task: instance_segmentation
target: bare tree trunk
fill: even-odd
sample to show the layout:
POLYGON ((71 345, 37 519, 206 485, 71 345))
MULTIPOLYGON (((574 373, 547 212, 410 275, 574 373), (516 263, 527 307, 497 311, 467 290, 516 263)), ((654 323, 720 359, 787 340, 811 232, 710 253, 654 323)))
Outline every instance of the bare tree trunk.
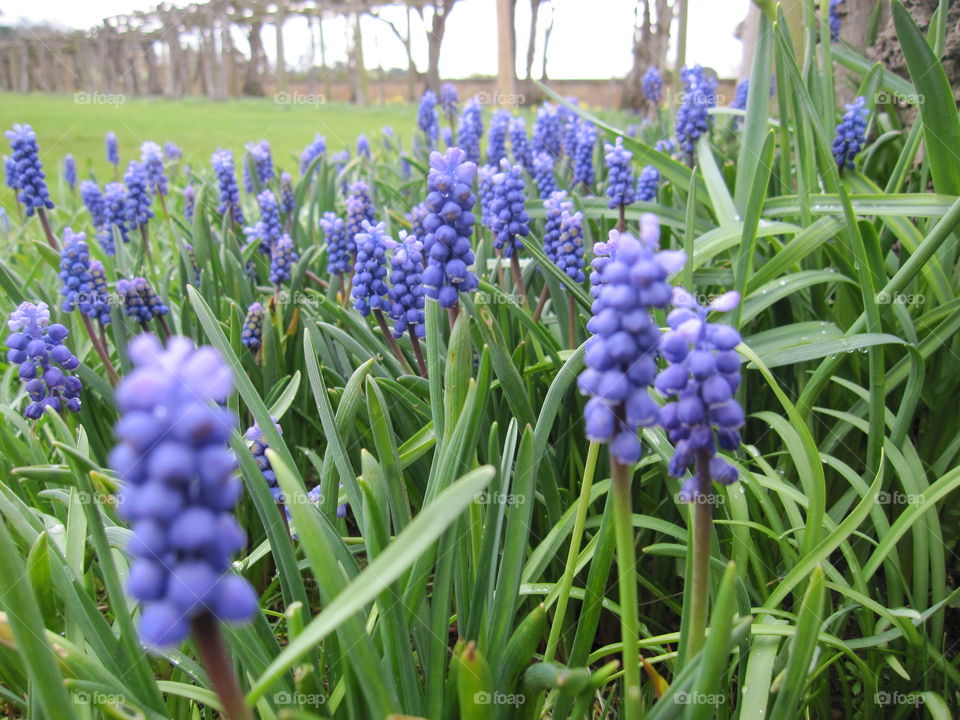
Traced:
POLYGON ((317 21, 317 25, 319 44, 321 63, 323 69, 324 83, 324 96, 327 100, 331 100, 330 70, 327 65, 322 21, 322 17, 318 15, 317 21))
POLYGON ((246 66, 242 91, 245 96, 263 96, 264 92, 262 77, 265 55, 262 40, 262 22, 258 20, 251 20, 247 30, 247 34, 250 50, 250 56, 246 66))
POLYGON ((287 91, 287 77, 284 52, 284 47, 282 30, 285 19, 285 4, 281 2, 277 6, 277 10, 275 22, 276 32, 276 67, 277 89, 282 92, 287 91))
MULTIPOLYGON (((440 80, 439 69, 439 62, 442 43, 445 31, 446 20, 453 7, 455 0, 435 0, 432 6, 433 12, 430 30, 427 34, 428 46, 428 66, 426 78, 426 85, 435 92, 439 91, 440 80)), ((512 13, 511 15, 511 30, 512 28, 512 13)))
POLYGON ((497 86, 498 104, 504 104, 511 98, 515 97, 516 89, 515 54, 513 28, 513 0, 497 0, 498 24, 498 73, 497 86))
POLYGON ((547 67, 547 60, 549 47, 549 43, 554 25, 554 13, 552 5, 548 4, 549 19, 544 34, 542 63, 541 74, 541 81, 546 82, 548 78, 547 67))
POLYGON ((531 12, 530 28, 528 38, 528 44, 526 56, 525 75, 525 87, 524 92, 526 102, 530 103, 535 102, 534 95, 539 96, 539 93, 535 93, 532 78, 532 71, 534 62, 536 47, 536 38, 538 23, 539 8, 542 0, 530 0, 531 12))

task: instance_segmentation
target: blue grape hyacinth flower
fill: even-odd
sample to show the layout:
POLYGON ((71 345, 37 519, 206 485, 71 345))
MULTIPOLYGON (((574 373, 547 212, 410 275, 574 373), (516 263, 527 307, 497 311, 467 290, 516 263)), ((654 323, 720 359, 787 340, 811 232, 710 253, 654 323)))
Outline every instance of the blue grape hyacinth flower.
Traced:
POLYGON ((118 143, 116 135, 113 131, 106 132, 105 140, 106 156, 108 163, 112 164, 116 169, 120 163, 118 143))
POLYGON ((280 179, 280 207, 285 216, 290 217, 295 211, 295 196, 292 181, 292 176, 287 172, 282 172, 280 179))
POLYGON ((424 203, 422 202, 414 206, 405 216, 410 225, 410 234, 418 238, 423 238, 425 231, 423 223, 428 211, 424 203))
POLYGON ((674 307, 667 319, 670 330, 660 338, 660 351, 669 364, 656 376, 655 385, 658 392, 671 400, 660 409, 660 420, 675 448, 669 464, 669 474, 679 478, 696 466, 695 474, 685 480, 680 491, 680 500, 690 502, 711 491, 704 474, 724 485, 737 480, 737 469, 716 455, 717 447, 731 452, 740 445, 739 429, 744 425, 744 413, 734 396, 740 384, 740 356, 734 349, 740 342, 739 334, 730 326, 706 321, 709 311, 726 312, 735 308, 739 301, 739 293, 727 292, 705 306, 699 304, 692 295, 682 288, 674 288, 671 303, 674 307))
POLYGON ((617 137, 615 145, 605 143, 605 161, 608 173, 606 193, 609 201, 608 206, 611 209, 626 207, 634 202, 634 181, 631 167, 632 153, 623 147, 623 137, 617 137))
POLYGON ((842 26, 839 11, 839 7, 845 0, 830 0, 829 5, 829 25, 831 42, 839 42, 840 38, 840 32, 842 26))
POLYGON ((457 129, 457 144, 467 154, 467 159, 475 163, 480 163, 480 147, 483 130, 482 107, 476 98, 472 98, 465 104, 460 116, 457 129))
POLYGON ((164 145, 164 157, 166 160, 175 161, 181 159, 183 155, 182 151, 176 144, 171 141, 166 141, 164 145))
POLYGON ((480 202, 481 212, 481 221, 484 227, 491 228, 492 218, 490 211, 493 198, 493 179, 497 172, 497 168, 492 165, 484 165, 479 168, 477 172, 478 186, 478 197, 480 202))
POLYGON ((90 215, 91 222, 95 228, 100 229, 103 227, 106 221, 106 213, 104 199, 99 187, 95 180, 84 180, 80 182, 79 189, 81 199, 87 210, 90 215))
POLYGON ((17 168, 16 162, 12 157, 4 156, 4 173, 5 183, 10 189, 14 190, 18 189, 17 168))
POLYGON ((164 349, 156 337, 145 332, 132 340, 127 351, 135 369, 117 387, 116 400, 121 416, 114 429, 120 443, 110 453, 110 466, 119 474, 118 515, 131 524, 133 533, 127 548, 133 559, 126 591, 143 605, 139 626, 140 638, 146 646, 161 648, 178 645, 188 636, 191 621, 204 614, 225 622, 246 622, 257 612, 258 598, 250 583, 231 571, 231 556, 243 547, 247 539, 232 512, 243 489, 236 475, 236 458, 227 445, 237 420, 225 406, 234 386, 231 371, 214 347, 195 347, 191 339, 173 336, 164 349))
POLYGON ((836 129, 835 137, 832 147, 832 152, 837 163, 838 169, 849 168, 854 168, 854 159, 866 142, 866 129, 869 110, 866 106, 866 97, 858 96, 853 103, 845 105, 846 111, 836 129))
POLYGON ((387 276, 386 253, 391 238, 386 235, 384 222, 374 224, 365 220, 362 224, 362 232, 355 234, 356 254, 352 284, 352 295, 354 299, 354 308, 365 318, 372 310, 389 308, 388 294, 389 290, 384 280, 387 276))
POLYGON ((417 125, 426 138, 428 147, 433 149, 436 145, 439 134, 439 124, 436 110, 437 98, 433 90, 427 89, 423 94, 420 102, 417 125))
POLYGON ((544 200, 545 216, 545 221, 543 237, 543 247, 548 258, 556 264, 556 249, 561 230, 562 218, 564 211, 573 209, 573 203, 569 198, 567 192, 562 190, 557 190, 544 200))
MULTIPOLYGON (((580 122, 579 118, 576 113, 565 105, 560 105, 558 109, 562 124, 562 141, 563 151, 566 156, 572 160, 576 152, 580 122)), ((575 98, 569 98, 567 99, 575 105, 579 105, 579 101, 575 98)))
POLYGON ((578 126, 575 151, 573 157, 573 175, 571 186, 575 188, 581 184, 588 193, 595 180, 593 160, 594 150, 597 138, 597 131, 591 122, 583 121, 578 126))
POLYGON ((498 167, 501 159, 507 157, 506 150, 506 143, 512 116, 508 110, 502 109, 497 109, 493 114, 488 135, 487 152, 487 163, 498 167))
POLYGON ((72 191, 76 188, 78 178, 77 177, 77 170, 76 163, 71 153, 64 156, 64 181, 69 189, 72 191))
POLYGON ((359 133, 357 140, 357 153, 358 157, 364 157, 369 158, 372 156, 370 143, 368 137, 363 133, 359 133))
POLYGON ((10 141, 13 161, 16 167, 15 176, 19 192, 18 201, 24 205, 27 217, 32 216, 36 210, 53 209, 55 205, 50 198, 40 158, 36 135, 29 124, 15 124, 12 129, 5 132, 10 141))
POLYGON ((260 218, 252 228, 245 228, 244 232, 250 241, 259 240, 259 251, 264 254, 270 255, 273 248, 283 233, 278 202, 272 190, 266 188, 257 197, 258 206, 260 210, 260 218))
POLYGON ((220 192, 220 204, 218 210, 224 217, 229 213, 235 223, 241 226, 245 224, 240 199, 240 195, 235 176, 234 160, 232 152, 228 150, 216 150, 211 157, 211 162, 218 181, 220 192))
POLYGON ((660 178, 660 174, 656 167, 652 165, 648 165, 643 168, 637 180, 635 195, 635 199, 640 202, 655 202, 657 198, 657 194, 660 178))
MULTIPOLYGON (((249 159, 252 160, 254 168, 257 174, 257 178, 261 187, 270 181, 275 175, 270 144, 265 138, 255 143, 247 143, 246 148, 249 159)), ((249 172, 246 161, 245 160, 244 170, 245 174, 249 172)), ((253 192, 252 188, 247 192, 253 192)))
POLYGON ((327 271, 333 275, 342 276, 350 270, 352 261, 349 249, 349 242, 347 237, 346 224, 343 219, 328 210, 321 218, 319 223, 324 234, 327 247, 327 271))
POLYGON ((533 173, 533 156, 527 133, 525 121, 520 117, 515 117, 511 119, 508 132, 511 148, 514 163, 518 164, 529 173, 533 173))
POLYGON ((130 228, 143 227, 155 216, 150 208, 151 202, 148 186, 148 179, 146 171, 143 165, 135 161, 131 161, 124 176, 124 180, 127 190, 127 223, 130 228))
POLYGON ((300 170, 301 176, 306 174, 310 166, 317 157, 325 155, 326 151, 326 138, 319 133, 315 135, 314 139, 302 152, 300 156, 300 170))
POLYGON ((556 181, 554 173, 554 156, 546 152, 540 152, 534 157, 533 164, 533 171, 532 175, 537 186, 538 192, 541 199, 548 198, 553 192, 557 190, 556 181))
POLYGON ((166 196, 168 192, 168 184, 164 164, 164 154, 160 146, 154 142, 146 141, 141 146, 141 163, 144 170, 149 191, 155 195, 166 196))
POLYGON ((277 285, 290 279, 292 266, 299 258, 298 254, 295 250, 291 237, 284 232, 275 242, 272 249, 269 280, 272 284, 277 285))
POLYGON ((25 383, 25 389, 31 401, 24 410, 25 417, 34 420, 40 419, 47 407, 59 412, 65 409, 75 412, 79 411, 81 404, 79 396, 83 386, 79 379, 64 372, 75 370, 79 365, 79 361, 63 343, 69 332, 62 324, 49 324, 50 315, 47 304, 24 302, 10 315, 8 326, 13 333, 5 339, 9 349, 7 359, 10 364, 19 366, 18 375, 25 383))
POLYGON ((355 236, 363 231, 363 222, 375 223, 375 216, 374 209, 370 194, 370 187, 366 182, 359 180, 351 185, 345 203, 347 216, 346 221, 347 225, 348 251, 351 258, 355 255, 356 249, 355 236))
POLYGON ((475 221, 472 211, 476 198, 471 189, 477 172, 476 164, 466 159, 465 151, 455 147, 447 150, 445 155, 435 151, 430 154, 430 168, 427 179, 428 193, 424 202, 428 212, 423 222, 425 232, 423 244, 428 264, 422 276, 427 296, 438 301, 442 307, 449 308, 456 306, 460 292, 473 292, 480 285, 476 275, 469 269, 474 260, 471 238, 475 221))
POLYGON ((521 166, 517 164, 512 165, 505 159, 501 159, 501 171, 493 177, 493 197, 491 203, 491 228, 494 238, 494 244, 502 253, 504 257, 510 258, 515 251, 521 250, 523 246, 521 238, 529 235, 529 217, 525 209, 525 186, 521 166))
POLYGON ((124 243, 129 242, 127 191, 126 186, 118 182, 113 182, 106 185, 104 189, 104 225, 98 237, 106 255, 115 255, 114 229, 116 229, 124 243))
POLYGON ((459 102, 458 92, 456 86, 451 83, 443 83, 439 89, 439 97, 441 108, 451 123, 458 110, 459 102))
POLYGON ((554 159, 559 157, 562 152, 562 129, 561 117, 556 106, 548 102, 544 102, 537 110, 532 133, 532 150, 534 154, 547 153, 554 159))
MULTIPOLYGON (((284 503, 284 496, 278 484, 276 475, 266 454, 269 445, 259 424, 255 422, 253 426, 247 429, 244 435, 251 453, 261 473, 266 481, 271 494, 276 503, 284 503)), ((282 435, 283 431, 276 418, 272 417, 273 423, 278 433, 282 435)))
POLYGON ((241 342, 252 351, 256 351, 259 347, 261 343, 264 310, 262 304, 258 302, 254 302, 248 308, 243 324, 241 334, 241 342))
POLYGON ((183 189, 184 211, 184 215, 188 222, 193 222, 196 203, 196 188, 192 185, 188 185, 183 189))
POLYGON ((658 371, 655 359, 661 333, 649 310, 653 308, 667 308, 671 298, 671 288, 666 279, 678 271, 685 262, 685 253, 678 251, 658 251, 658 224, 647 222, 639 238, 612 230, 609 238, 615 245, 615 253, 599 272, 600 280, 595 283, 596 294, 587 328, 593 335, 586 341, 585 368, 578 378, 579 391, 590 397, 584 411, 587 437, 593 442, 609 443, 612 457, 621 463, 630 464, 639 460, 642 451, 637 429, 656 425, 659 417, 658 407, 648 392, 658 371))
POLYGON ((645 98, 650 102, 657 105, 661 102, 663 88, 661 74, 657 66, 651 66, 644 74, 642 78, 642 87, 645 98))
POLYGON ((63 242, 61 247, 59 276, 61 280, 61 293, 64 298, 60 309, 68 313, 76 309, 83 314, 107 325, 111 321, 109 302, 102 264, 97 263, 99 271, 99 283, 95 278, 85 233, 74 233, 70 227, 63 230, 63 242))
POLYGON ((144 326, 155 317, 160 317, 169 313, 169 307, 165 305, 150 283, 144 277, 136 277, 131 280, 123 279, 118 280, 116 284, 116 291, 123 301, 125 314, 135 319, 144 326))
POLYGON ((681 70, 681 78, 683 82, 683 92, 675 123, 677 140, 686 157, 688 164, 692 166, 695 153, 695 145, 700 136, 709 131, 711 121, 709 110, 716 106, 716 80, 707 74, 699 64, 691 68, 686 67, 681 70))
POLYGON ((389 241, 387 247, 394 250, 390 262, 390 281, 388 315, 394 321, 393 336, 400 339, 409 329, 413 331, 417 338, 425 337, 424 292, 422 277, 424 267, 423 244, 417 236, 400 231, 399 242, 389 241))

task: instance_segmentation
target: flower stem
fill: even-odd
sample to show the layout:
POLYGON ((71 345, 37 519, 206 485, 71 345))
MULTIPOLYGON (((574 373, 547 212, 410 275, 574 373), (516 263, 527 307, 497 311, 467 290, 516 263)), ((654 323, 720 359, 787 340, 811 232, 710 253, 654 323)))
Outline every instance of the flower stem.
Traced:
POLYGON ((638 638, 636 560, 632 522, 631 477, 629 466, 621 463, 611 455, 611 470, 614 499, 614 515, 618 571, 618 584, 620 596, 621 630, 623 665, 624 720, 639 720, 644 716, 641 693, 638 638))
POLYGON ((397 342, 389 328, 384 315, 380 308, 375 308, 374 313, 380 329, 392 352, 400 364, 409 374, 413 374, 413 369, 406 357, 402 352, 397 342))
POLYGON ((538 321, 545 307, 545 304, 548 297, 549 288, 545 283, 544 286, 539 297, 538 302, 533 314, 532 318, 534 322, 538 321))
POLYGON ((519 304, 523 305, 527 304, 526 294, 521 271, 518 254, 515 248, 510 258, 513 277, 516 291, 518 295, 519 304))
POLYGON ((696 459, 697 491, 693 500, 691 538, 688 552, 692 553, 691 568, 690 616, 685 656, 689 661, 703 646, 705 636, 710 585, 710 562, 713 515, 713 497, 709 467, 709 456, 704 452, 698 452, 696 459))
POLYGON ((59 252, 59 246, 54 235, 44 208, 37 208, 37 213, 45 233, 48 243, 54 250, 59 252))
POLYGON ((203 613, 192 620, 193 638, 214 690, 222 704, 224 716, 230 720, 253 720, 250 712, 246 705, 243 694, 225 647, 217 621, 211 613, 203 613))
POLYGON ((579 554, 599 451, 600 444, 592 441, 589 446, 581 485, 581 489, 564 572, 560 582, 560 586, 554 618, 544 655, 543 662, 550 663, 555 655, 575 573, 576 563, 579 554))
POLYGON ((569 343, 570 349, 574 349, 577 347, 576 336, 576 306, 574 298, 572 294, 567 297, 568 303, 568 321, 569 343))
POLYGON ((450 329, 452 330, 458 317, 459 313, 459 303, 455 303, 452 307, 448 308, 448 313, 450 329))
POLYGON ((625 212, 625 205, 621 204, 619 207, 619 212, 617 228, 618 232, 624 232, 626 227, 625 212))
POLYGON ((415 357, 422 377, 426 379, 428 378, 428 370, 416 332, 414 325, 408 325, 408 332, 415 357))
POLYGON ((329 288, 329 283, 318 276, 313 272, 309 270, 305 272, 305 276, 312 281, 321 286, 325 290, 329 288))
POLYGON ((112 386, 116 387, 119 381, 118 375, 111 361, 104 345, 101 344, 100 339, 93 327, 88 316, 81 313, 82 320, 86 331, 91 340, 94 348, 101 360, 107 373, 112 386))

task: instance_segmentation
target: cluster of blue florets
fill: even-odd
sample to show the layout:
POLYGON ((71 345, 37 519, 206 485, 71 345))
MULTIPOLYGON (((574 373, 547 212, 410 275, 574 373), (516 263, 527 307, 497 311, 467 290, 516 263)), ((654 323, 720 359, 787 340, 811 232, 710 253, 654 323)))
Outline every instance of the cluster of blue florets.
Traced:
POLYGON ((64 159, 64 180, 69 189, 73 191, 78 183, 76 162, 71 154, 67 154, 64 159))
POLYGON ((525 121, 520 117, 514 117, 510 123, 508 131, 514 163, 518 164, 524 169, 531 173, 533 170, 533 157, 531 147, 528 139, 525 121))
POLYGON ((284 233, 273 244, 271 255, 270 274, 269 279, 272 284, 277 285, 290 279, 292 266, 299 258, 291 238, 288 234, 284 233))
POLYGON ((427 296, 436 299, 441 306, 449 308, 457 304, 459 292, 473 292, 480 282, 470 268, 474 261, 471 239, 475 220, 472 209, 477 199, 471 190, 477 170, 475 163, 467 160, 464 152, 455 147, 447 150, 445 155, 435 151, 430 156, 430 168, 427 179, 428 193, 425 202, 428 213, 423 222, 425 233, 422 241, 428 264, 422 276, 427 296))
POLYGON ((315 135, 314 139, 302 152, 300 156, 300 171, 301 175, 305 175, 313 161, 318 157, 326 154, 326 138, 318 133, 315 135))
POLYGON ((487 163, 495 166, 499 165, 501 159, 506 157, 506 143, 512 117, 509 111, 504 109, 497 109, 493 114, 488 135, 487 150, 487 163))
POLYGON ((595 298, 587 328, 592 334, 586 344, 585 369, 579 377, 580 391, 590 396, 585 409, 586 434, 592 441, 609 443, 612 456, 622 463, 632 463, 638 461, 642 452, 637 429, 656 424, 659 416, 658 407, 648 393, 657 373, 656 354, 661 333, 649 310, 653 308, 666 308, 671 300, 671 287, 665 280, 680 269, 685 261, 685 253, 674 251, 657 251, 657 225, 646 224, 639 239, 625 233, 611 232, 614 251, 597 273, 601 276, 595 282, 595 298))
POLYGON ((31 401, 23 412, 27 418, 35 420, 40 418, 47 407, 59 412, 63 410, 79 411, 81 405, 79 397, 83 385, 79 379, 64 372, 74 370, 79 366, 79 361, 63 343, 69 332, 62 324, 49 324, 50 314, 46 303, 33 304, 25 301, 10 315, 8 326, 12 332, 5 341, 9 349, 7 357, 9 363, 19 365, 19 376, 25 383, 25 389, 31 401))
POLYGON ((521 165, 512 165, 504 158, 501 162, 501 171, 493 177, 493 195, 490 208, 491 226, 495 246, 500 249, 504 257, 511 258, 514 252, 523 248, 521 238, 529 235, 529 217, 525 209, 525 187, 521 165))
POLYGON ((480 163, 480 146, 483 130, 482 107, 476 99, 470 99, 464 106, 459 119, 457 131, 457 144, 466 154, 469 161, 480 163))
POLYGON ((443 83, 439 89, 439 98, 441 107, 444 113, 451 121, 456 115, 458 108, 459 101, 457 89, 455 85, 451 83, 443 83))
POLYGON ((576 187, 581 184, 588 190, 593 185, 595 178, 593 161, 594 149, 597 138, 596 130, 592 123, 584 121, 578 125, 575 148, 573 156, 573 176, 571 186, 576 187))
POLYGON ((287 172, 282 172, 280 180, 280 207, 282 212, 289 218, 295 211, 295 198, 292 181, 292 176, 287 172))
POLYGON ((533 150, 534 154, 547 153, 553 158, 559 157, 562 151, 562 126, 561 117, 556 106, 545 102, 538 108, 533 128, 532 138, 533 150))
POLYGON ((635 195, 635 199, 640 202, 656 202, 658 187, 660 179, 660 174, 656 167, 652 165, 647 165, 642 170, 637 180, 635 195))
POLYGON ((275 175, 270 144, 266 139, 246 144, 246 154, 244 158, 243 171, 244 184, 246 192, 253 193, 256 188, 253 182, 251 172, 251 164, 256 173, 257 180, 261 188, 275 175))
POLYGON ((568 199, 565 191, 556 191, 545 203, 547 217, 544 235, 544 250, 550 260, 555 264, 575 283, 581 283, 585 280, 584 267, 583 217, 581 212, 573 212, 573 203, 568 199))
POLYGON ((212 164, 218 181, 220 192, 220 204, 218 211, 224 215, 231 213, 234 222, 240 225, 244 225, 244 219, 240 199, 239 189, 236 182, 233 154, 227 150, 219 150, 212 154, 212 164))
POLYGON ((118 514, 132 525, 133 534, 127 549, 134 559, 127 583, 127 592, 144 604, 139 625, 141 639, 147 646, 164 647, 180 644, 189 633, 191 619, 207 613, 222 621, 240 622, 249 620, 257 610, 258 599, 250 583, 230 571, 231 558, 247 541, 232 512, 243 488, 236 475, 236 458, 227 445, 237 418, 224 406, 232 390, 232 373, 217 351, 209 347, 196 348, 189 338, 173 337, 164 349, 154 335, 142 334, 129 343, 129 356, 135 368, 117 387, 116 399, 121 416, 114 430, 120 442, 110 454, 110 466, 119 474, 118 514))
POLYGON ((108 162, 116 167, 119 165, 119 156, 118 141, 116 135, 113 131, 106 132, 105 141, 106 155, 108 162))
POLYGON ((866 142, 866 129, 869 110, 866 106, 866 100, 864 96, 859 96, 851 103, 846 105, 846 111, 837 127, 832 149, 838 168, 848 167, 853 168, 855 158, 866 142))
POLYGON ((658 105, 662 99, 662 92, 663 88, 661 75, 658 67, 652 65, 645 73, 642 78, 642 87, 645 98, 650 102, 658 105))
POLYGON ((263 308, 262 304, 258 302, 254 302, 249 306, 245 316, 241 332, 241 340, 244 345, 253 351, 257 350, 261 344, 263 320, 263 308))
POLYGON ((676 120, 676 136, 689 164, 693 163, 696 142, 698 138, 709 130, 710 124, 709 110, 716 106, 716 79, 706 73, 701 66, 697 65, 691 68, 684 67, 681 71, 681 77, 683 84, 683 93, 676 120))
POLYGON ((129 242, 129 237, 127 197, 127 189, 122 183, 113 182, 107 184, 104 189, 103 199, 104 203, 104 223, 98 237, 105 253, 112 256, 115 252, 114 231, 115 228, 124 243, 129 242))
POLYGON ((365 220, 362 225, 363 231, 354 236, 356 247, 356 258, 354 268, 352 295, 354 299, 354 307, 361 315, 366 316, 373 310, 389 308, 387 297, 389 292, 384 280, 387 275, 386 258, 387 243, 391 240, 385 233, 385 223, 373 224, 365 220))
POLYGON ((429 148, 435 148, 439 134, 439 124, 436 109, 437 99, 435 94, 432 90, 426 89, 422 97, 419 108, 418 117, 418 128, 424 133, 429 148))
POLYGON ((608 208, 626 207, 634 202, 634 181, 631 166, 632 153, 624 148, 622 137, 617 137, 615 145, 605 143, 605 161, 608 173, 606 193, 609 200, 608 208))
POLYGON ((422 275, 424 267, 423 244, 417 236, 400 232, 400 243, 388 242, 388 247, 394 248, 390 263, 390 281, 388 313, 394 324, 393 333, 395 338, 401 338, 410 328, 419 339, 425 337, 424 294, 422 275))
MULTIPOLYGON (((253 426, 247 429, 244 435, 251 453, 261 473, 266 481, 271 494, 275 502, 280 503, 284 502, 284 496, 278 484, 276 474, 273 470, 265 451, 270 447, 259 424, 255 422, 253 426)), ((276 419, 272 418, 275 427, 278 433, 282 435, 282 429, 276 419)))
POLYGON ((265 189, 257 197, 258 206, 260 210, 260 218, 253 227, 243 229, 250 241, 259 240, 259 251, 264 254, 270 254, 283 233, 279 207, 274 193, 269 189, 265 189))
POLYGON ((127 190, 127 224, 132 229, 146 224, 154 215, 150 207, 151 201, 148 186, 147 174, 143 165, 135 161, 131 161, 124 176, 124 180, 127 190))
POLYGON ((102 274, 102 265, 97 263, 101 275, 96 279, 93 273, 89 250, 84 233, 74 233, 71 228, 65 228, 63 234, 63 243, 61 248, 59 277, 62 283, 61 292, 64 297, 61 308, 65 312, 71 312, 76 308, 83 314, 107 325, 111 319, 109 301, 105 280, 102 274))
POLYGON ((701 474, 708 471, 711 479, 729 485, 737 479, 737 469, 716 455, 716 447, 733 452, 740 444, 739 430, 744 423, 744 413, 734 396, 740 384, 740 357, 734 349, 740 342, 739 333, 727 325, 706 322, 710 310, 724 312, 732 310, 740 300, 737 292, 730 292, 716 298, 707 306, 701 306, 685 289, 674 288, 672 300, 673 310, 666 318, 670 329, 660 340, 660 351, 669 364, 656 376, 655 387, 665 397, 673 399, 660 409, 660 420, 675 448, 669 467, 670 475, 681 477, 696 464, 696 472, 683 483, 680 495, 681 501, 692 502, 699 494, 709 492, 709 485, 701 474), (696 463, 698 455, 709 462, 696 463))
POLYGON ((533 162, 532 174, 538 190, 539 195, 541 199, 549 197, 557 188, 554 172, 554 156, 546 152, 540 152, 534 157, 533 162))
POLYGON ((342 276, 350 270, 352 261, 345 221, 328 210, 321 218, 319 222, 325 237, 327 249, 327 269, 330 274, 342 276))
POLYGON ((132 317, 144 325, 155 317, 166 315, 169 311, 169 307, 165 305, 159 296, 147 280, 142 277, 136 277, 131 280, 121 279, 117 281, 116 286, 117 293, 123 299, 124 311, 127 316, 132 317))
POLYGON ((168 184, 164 164, 164 156, 163 151, 157 143, 146 141, 141 146, 141 163, 143 167, 149 192, 157 195, 166 196, 168 192, 168 184))
POLYGON ((85 180, 80 183, 79 190, 81 199, 88 211, 90 215, 93 226, 98 229, 102 228, 106 221, 106 217, 104 199, 99 187, 94 180, 85 180))
POLYGON ((16 125, 5 133, 10 142, 14 167, 13 176, 15 184, 14 189, 19 191, 17 198, 24 206, 28 217, 33 215, 37 209, 54 209, 54 204, 49 195, 39 155, 39 150, 35 134, 30 125, 16 125))

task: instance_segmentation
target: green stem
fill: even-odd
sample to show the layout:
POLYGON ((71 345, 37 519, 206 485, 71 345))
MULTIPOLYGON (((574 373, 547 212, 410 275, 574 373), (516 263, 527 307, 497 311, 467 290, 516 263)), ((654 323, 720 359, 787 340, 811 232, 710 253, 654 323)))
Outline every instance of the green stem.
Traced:
POLYGON ((591 442, 588 449, 576 515, 570 541, 565 569, 561 580, 554 618, 544 655, 544 662, 551 662, 555 655, 575 573, 577 559, 579 554, 597 461, 599 449, 599 443, 591 442))
POLYGON ((688 550, 692 555, 690 565, 692 569, 691 574, 690 616, 685 656, 689 660, 703 647, 705 636, 709 601, 711 540, 713 519, 713 496, 709 467, 709 456, 703 452, 699 452, 696 459, 696 470, 698 481, 696 494, 693 499, 691 537, 688 550))
POLYGON ((414 374, 414 371, 406 357, 401 350, 386 321, 384 314, 380 308, 375 308, 374 313, 376 320, 383 335, 391 351, 402 367, 408 374, 414 374))
POLYGON ((110 360, 106 347, 102 344, 87 315, 81 313, 82 321, 86 331, 96 352, 100 358, 107 373, 110 382, 113 387, 117 386, 119 382, 119 377, 113 365, 110 360))
POLYGON ((639 651, 638 640, 636 560, 632 522, 631 473, 628 465, 622 464, 611 453, 611 469, 614 498, 614 512, 620 603, 623 672, 624 720, 640 720, 644 715, 640 685, 639 651))

